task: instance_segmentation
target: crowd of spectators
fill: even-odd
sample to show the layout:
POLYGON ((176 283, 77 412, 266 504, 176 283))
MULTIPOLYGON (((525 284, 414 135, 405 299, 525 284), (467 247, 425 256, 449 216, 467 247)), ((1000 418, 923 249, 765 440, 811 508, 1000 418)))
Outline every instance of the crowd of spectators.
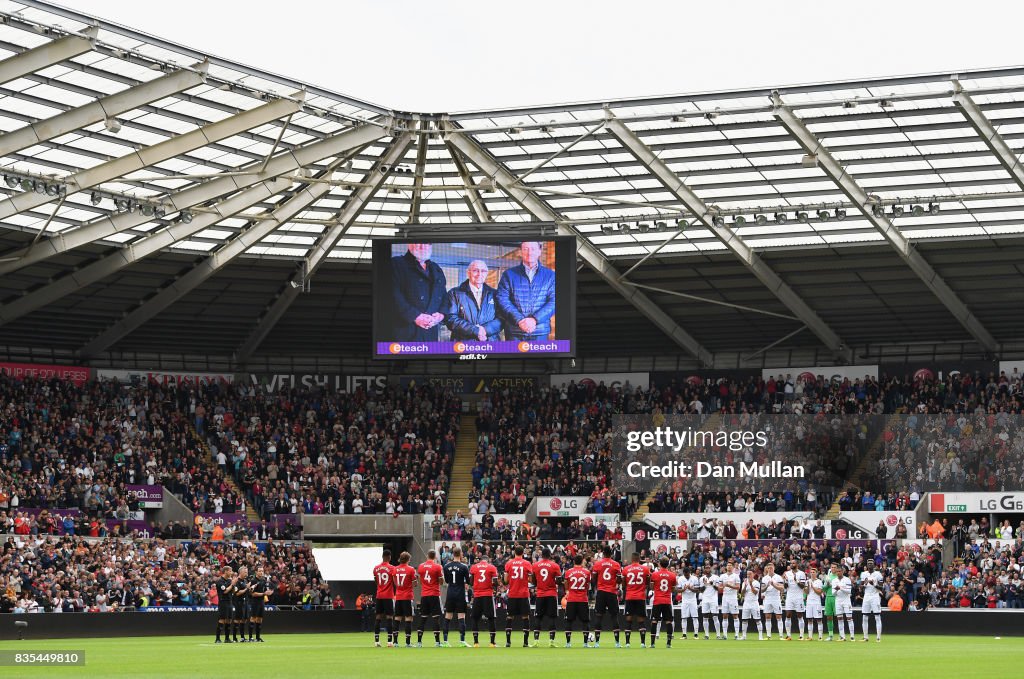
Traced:
POLYGON ((213 511, 217 504, 225 511, 244 511, 244 499, 237 498, 218 470, 211 466, 191 426, 190 414, 202 403, 195 391, 156 383, 128 384, 111 381, 93 381, 81 386, 62 380, 15 379, 0 374, 0 510, 13 511, 26 508, 77 508, 89 516, 115 520, 139 509, 124 487, 134 484, 162 485, 195 511, 213 511))
POLYGON ((1024 567, 1024 540, 1019 536, 1015 539, 1005 541, 984 539, 976 539, 964 546, 960 557, 955 559, 936 580, 927 584, 926 592, 930 606, 950 608, 1024 608, 1024 583, 1021 578, 1024 567))
POLYGON ((271 578, 273 587, 269 600, 271 604, 307 607, 331 601, 328 585, 322 580, 309 547, 301 543, 255 543, 246 539, 235 542, 167 542, 161 539, 88 539, 78 536, 9 536, 0 549, 0 612, 110 612, 159 606, 216 606, 215 579, 221 566, 229 565, 236 569, 245 564, 253 574, 260 565, 271 578))
MULTIPOLYGON (((276 513, 444 513, 461 401, 454 393, 428 387, 342 394, 296 389, 269 393, 263 384, 190 383, 186 384, 51 381, 0 377, 0 511, 78 508, 90 519, 126 519, 139 509, 124 487, 129 484, 160 484, 197 512, 243 513, 250 505, 262 519, 276 513)), ((716 415, 722 427, 751 429, 765 425, 767 412, 810 416, 785 419, 785 456, 809 469, 811 478, 775 482, 780 488, 676 481, 652 499, 650 511, 675 512, 825 511, 872 444, 878 458, 866 466, 858 485, 869 490, 839 495, 841 509, 911 510, 924 490, 1001 490, 1024 485, 1024 427, 1018 426, 1024 397, 1018 376, 950 373, 938 380, 927 375, 840 380, 774 377, 673 380, 647 389, 582 381, 557 388, 499 390, 483 395, 477 419, 478 445, 469 500, 471 513, 522 513, 537 495, 587 496, 588 511, 630 517, 648 493, 616 486, 612 452, 612 417, 619 414, 716 415)), ((781 451, 711 451, 724 461, 778 459, 781 451)))
POLYGON ((202 400, 208 422, 203 423, 220 469, 235 478, 261 517, 284 513, 329 514, 427 514, 444 511, 461 410, 461 400, 448 391, 427 386, 407 389, 392 388, 380 394, 360 390, 349 395, 297 389, 268 395, 260 385, 222 385, 202 400))
POLYGON ((827 526, 819 519, 812 522, 810 519, 772 520, 765 522, 756 522, 752 519, 735 521, 731 519, 713 519, 705 517, 700 520, 692 519, 688 522, 684 521, 676 525, 670 525, 666 520, 650 530, 652 536, 661 539, 696 540, 759 540, 776 539, 780 540, 799 539, 806 540, 810 539, 821 540, 828 537, 827 526))
POLYGON ((436 515, 430 525, 431 537, 434 541, 516 541, 527 542, 535 540, 574 541, 594 541, 621 540, 625 536, 622 522, 608 522, 587 517, 565 521, 552 521, 544 517, 537 523, 522 521, 517 524, 503 519, 497 519, 490 513, 480 516, 476 522, 473 515, 468 517, 457 511, 456 515, 436 515))

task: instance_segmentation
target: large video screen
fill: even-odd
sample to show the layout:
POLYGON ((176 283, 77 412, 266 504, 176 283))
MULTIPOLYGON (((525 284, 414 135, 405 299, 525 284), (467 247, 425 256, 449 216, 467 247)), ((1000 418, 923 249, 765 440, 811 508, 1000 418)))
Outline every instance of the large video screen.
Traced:
POLYGON ((574 356, 576 339, 575 314, 576 243, 573 237, 548 237, 535 241, 482 239, 466 243, 448 240, 380 240, 373 243, 374 290, 374 323, 373 350, 375 358, 485 358, 491 356, 574 356))

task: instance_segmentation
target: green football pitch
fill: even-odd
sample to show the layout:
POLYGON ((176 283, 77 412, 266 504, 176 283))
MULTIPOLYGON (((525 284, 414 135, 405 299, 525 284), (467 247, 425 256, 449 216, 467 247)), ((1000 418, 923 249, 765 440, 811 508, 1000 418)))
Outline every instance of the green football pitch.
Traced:
POLYGON ((1024 638, 952 637, 892 635, 865 643, 757 641, 675 640, 673 647, 615 649, 610 633, 603 636, 601 649, 582 649, 580 634, 574 634, 574 648, 564 649, 564 634, 559 647, 519 648, 435 648, 428 632, 424 649, 374 648, 369 634, 300 634, 268 636, 265 644, 213 645, 212 637, 124 638, 0 642, 0 651, 49 652, 72 650, 85 651, 84 667, 0 667, 0 676, 35 677, 207 677, 272 678, 359 677, 442 677, 446 679, 494 677, 572 676, 576 675, 652 677, 667 670, 699 676, 772 678, 820 677, 832 673, 869 676, 873 679, 914 676, 977 676, 982 667, 986 676, 1017 676, 1024 653, 1024 638))

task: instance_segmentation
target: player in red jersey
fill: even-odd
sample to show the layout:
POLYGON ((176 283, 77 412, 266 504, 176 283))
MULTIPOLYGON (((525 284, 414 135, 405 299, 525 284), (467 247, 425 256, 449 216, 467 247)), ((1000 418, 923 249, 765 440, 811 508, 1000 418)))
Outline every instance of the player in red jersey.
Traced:
POLYGON ((639 628, 642 649, 645 645, 646 639, 646 621, 647 617, 646 602, 650 579, 650 572, 647 565, 640 563, 640 554, 635 552, 631 558, 631 563, 623 569, 622 576, 625 586, 625 618, 626 622, 625 639, 626 648, 630 647, 631 632, 635 622, 639 628))
POLYGON ((518 544, 514 550, 515 556, 506 563, 504 569, 505 582, 508 587, 506 622, 506 648, 511 647, 512 621, 517 617, 522 620, 523 647, 529 646, 530 614, 529 589, 530 580, 533 575, 532 564, 524 558, 524 547, 518 544))
POLYGON ((594 647, 599 647, 603 623, 606 614, 610 614, 613 619, 613 628, 616 648, 620 648, 619 606, 618 595, 619 585, 621 581, 621 564, 612 558, 612 549, 606 545, 602 550, 602 557, 593 564, 592 571, 597 584, 597 590, 595 602, 595 640, 594 647))
POLYGON ((541 551, 542 559, 533 564, 533 574, 536 587, 536 602, 534 636, 535 645, 539 639, 540 631, 543 618, 547 617, 550 621, 549 634, 549 646, 554 648, 558 615, 557 581, 561 578, 561 570, 559 565, 550 560, 551 552, 549 548, 545 547, 541 551))
POLYGON ((584 558, 580 553, 574 557, 574 566, 566 571, 563 578, 566 590, 565 625, 566 641, 566 648, 571 647, 571 639, 573 624, 577 619, 582 624, 584 633, 584 648, 590 647, 587 641, 590 630, 589 601, 589 590, 591 582, 591 571, 583 566, 584 558))
POLYGON ((429 550, 427 555, 428 560, 417 567, 417 572, 421 587, 420 616, 416 647, 422 647, 422 640, 428 616, 433 619, 435 646, 440 648, 441 617, 443 613, 440 600, 440 585, 443 578, 443 570, 440 564, 436 562, 436 550, 429 550))
POLYGON ((469 569, 473 590, 473 607, 472 611, 474 647, 479 647, 478 639, 480 619, 484 617, 488 617, 490 637, 490 647, 495 647, 496 631, 494 596, 494 589, 498 581, 498 572, 495 566, 489 562, 485 555, 469 569))
POLYGON ((395 641, 397 645, 397 627, 400 621, 405 621, 405 648, 411 648, 412 625, 414 615, 413 606, 414 594, 413 592, 417 577, 416 570, 408 564, 412 556, 407 552, 401 552, 399 559, 399 565, 395 567, 394 579, 395 585, 395 622, 396 628, 395 641))
POLYGON ((673 593, 677 585, 677 577, 675 572, 668 569, 669 563, 669 557, 662 557, 659 563, 660 567, 651 574, 650 579, 654 594, 651 621, 651 639, 650 648, 654 648, 657 635, 657 626, 659 621, 663 622, 662 629, 667 633, 667 648, 671 647, 673 632, 673 618, 672 601, 673 593))
POLYGON ((397 632, 393 623, 394 613, 394 583, 395 567, 390 563, 391 557, 391 551, 386 549, 382 553, 382 562, 373 569, 373 576, 377 587, 376 596, 376 614, 374 634, 376 647, 380 647, 380 633, 383 626, 387 639, 387 647, 393 646, 392 635, 394 635, 394 641, 397 642, 397 632))

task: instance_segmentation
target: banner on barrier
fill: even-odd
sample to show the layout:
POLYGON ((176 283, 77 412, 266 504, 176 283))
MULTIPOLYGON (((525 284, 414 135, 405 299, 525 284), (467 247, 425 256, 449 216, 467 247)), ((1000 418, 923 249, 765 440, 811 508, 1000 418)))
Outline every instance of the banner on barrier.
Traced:
POLYGON ((999 361, 998 368, 1000 374, 1004 374, 1010 379, 1021 379, 1024 375, 1024 361, 1018 361, 999 361))
POLYGON ((1024 512, 1024 492, 973 492, 951 493, 933 492, 929 494, 929 510, 930 514, 955 513, 990 513, 994 512, 1003 513, 1007 512, 1018 513, 1024 512))
POLYGON ((579 516, 585 514, 589 500, 589 496, 537 496, 535 499, 538 517, 558 517, 579 516))
POLYGON ((120 382, 138 384, 153 382, 165 385, 231 384, 234 380, 234 375, 230 373, 149 370, 127 369, 111 369, 101 368, 96 371, 97 378, 103 380, 111 380, 116 379, 120 382))
POLYGON ((796 382, 816 381, 819 375, 831 382, 841 382, 845 380, 853 381, 857 379, 862 379, 868 376, 874 379, 878 379, 879 365, 857 365, 853 366, 818 366, 796 367, 764 368, 760 373, 764 380, 791 375, 796 382))
POLYGON ((142 509, 157 509, 163 507, 164 488, 160 485, 126 485, 126 492, 130 499, 134 498, 142 509))
POLYGON ((689 525, 693 522, 700 524, 702 519, 706 519, 722 521, 733 521, 738 528, 745 526, 749 520, 757 524, 769 524, 773 522, 800 520, 801 522, 805 519, 811 522, 812 527, 816 522, 814 512, 808 511, 777 511, 775 512, 723 512, 701 513, 680 513, 676 512, 666 513, 655 512, 647 514, 645 518, 648 524, 655 527, 664 522, 669 526, 675 527, 684 521, 689 525))
POLYGON ((660 539, 653 539, 651 542, 651 552, 659 556, 666 555, 673 555, 679 557, 688 550, 689 540, 668 539, 664 540, 660 539))
POLYGON ((17 380, 29 378, 40 380, 51 380, 55 379, 71 382, 77 386, 82 386, 91 378, 92 368, 81 366, 73 366, 4 362, 0 362, 0 373, 17 380))
POLYGON ((640 388, 646 390, 650 387, 650 374, 645 372, 629 372, 627 373, 579 373, 551 375, 551 387, 560 389, 567 386, 573 382, 587 386, 598 386, 603 382, 607 388, 623 389, 627 383, 631 389, 640 388))
POLYGON ((268 394, 272 394, 297 388, 312 389, 319 389, 339 393, 353 393, 361 389, 368 392, 381 393, 387 388, 387 375, 350 375, 328 374, 249 374, 248 379, 251 384, 259 388, 268 394))
POLYGON ((547 375, 441 375, 409 376, 398 376, 398 385, 403 389, 414 388, 420 386, 427 386, 444 389, 448 389, 461 394, 486 393, 508 389, 534 389, 547 386, 549 381, 547 375))
MULTIPOLYGON (((916 513, 912 511, 842 511, 838 518, 864 530, 866 536, 873 535, 879 539, 896 539, 898 529, 901 524, 906 527, 906 533, 908 537, 917 535, 917 528, 916 513), (884 526, 884 531, 879 530, 879 525, 884 526)), ((836 530, 843 530, 841 527, 836 530)), ((832 537, 839 537, 837 534, 832 537)))

